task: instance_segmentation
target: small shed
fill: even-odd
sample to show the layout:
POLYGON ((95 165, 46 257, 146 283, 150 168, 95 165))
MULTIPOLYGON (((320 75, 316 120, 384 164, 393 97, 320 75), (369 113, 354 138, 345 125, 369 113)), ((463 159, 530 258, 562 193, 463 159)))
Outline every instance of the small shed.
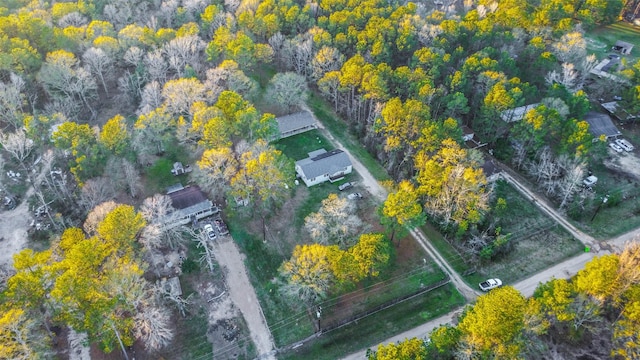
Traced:
POLYGON ((481 167, 486 178, 488 183, 493 183, 498 180, 501 176, 502 172, 502 169, 492 160, 485 160, 481 167))
POLYGON ((620 52, 622 54, 629 55, 633 49, 634 45, 627 42, 618 40, 612 48, 612 50, 620 52))
POLYGON ((614 138, 621 135, 621 133, 613 123, 610 116, 606 114, 592 111, 585 116, 585 120, 589 125, 589 130, 594 137, 594 138, 598 138, 603 135, 608 139, 610 138, 614 138))
POLYGON ((276 118, 281 138, 284 138, 298 134, 311 130, 316 129, 317 127, 316 119, 314 117, 309 111, 303 111, 296 113, 287 115, 282 117, 276 118))

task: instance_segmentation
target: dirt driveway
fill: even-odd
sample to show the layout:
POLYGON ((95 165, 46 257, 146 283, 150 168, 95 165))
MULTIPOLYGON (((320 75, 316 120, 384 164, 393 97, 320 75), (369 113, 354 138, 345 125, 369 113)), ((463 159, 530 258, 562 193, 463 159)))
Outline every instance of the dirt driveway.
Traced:
POLYGON ((234 241, 228 236, 218 237, 215 255, 216 259, 220 266, 224 268, 223 273, 225 274, 227 286, 233 303, 238 307, 244 318, 249 329, 250 335, 256 347, 259 359, 276 359, 275 354, 272 337, 263 314, 254 289, 249 280, 244 262, 245 257, 240 252, 234 241))

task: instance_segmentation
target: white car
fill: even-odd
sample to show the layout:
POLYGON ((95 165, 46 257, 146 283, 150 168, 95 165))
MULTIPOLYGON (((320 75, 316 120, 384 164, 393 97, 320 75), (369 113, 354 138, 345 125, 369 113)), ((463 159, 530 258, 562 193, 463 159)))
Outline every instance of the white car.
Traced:
POLYGON ((634 150, 634 146, 626 140, 624 139, 616 139, 615 142, 618 145, 623 149, 628 152, 630 152, 634 150))
POLYGON ((480 283, 479 286, 482 291, 486 292, 488 291, 499 287, 502 286, 502 281, 499 279, 495 278, 493 279, 489 279, 480 283))
POLYGON ((622 147, 617 144, 612 142, 613 143, 609 143, 609 147, 613 149, 614 151, 618 153, 622 153, 624 151, 622 147))
POLYGON ((204 228, 204 232, 208 235, 206 236, 211 240, 215 240, 216 236, 216 234, 211 224, 205 224, 203 230, 204 228))
POLYGON ((350 200, 362 199, 362 194, 360 193, 352 193, 350 194, 346 197, 350 200))
POLYGON ((592 176, 589 176, 583 180, 583 184, 588 187, 594 186, 597 183, 598 179, 596 176, 590 175, 592 176))
POLYGON ((352 182, 346 182, 346 183, 339 185, 338 188, 341 191, 348 189, 354 186, 354 183, 352 182))

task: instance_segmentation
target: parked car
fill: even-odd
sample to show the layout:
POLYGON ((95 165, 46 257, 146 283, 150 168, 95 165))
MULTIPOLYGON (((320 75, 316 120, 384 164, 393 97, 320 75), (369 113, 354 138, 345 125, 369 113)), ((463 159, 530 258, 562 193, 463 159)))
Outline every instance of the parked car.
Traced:
POLYGON ((339 185, 338 188, 341 191, 348 189, 354 186, 354 183, 352 182, 346 182, 346 183, 339 185))
POLYGON ((609 54, 608 57, 610 59, 620 59, 620 55, 614 54, 609 54))
POLYGON ((613 100, 616 101, 621 101, 622 99, 622 97, 618 95, 614 96, 613 95, 613 100))
POLYGON ((203 230, 204 228, 204 232, 208 235, 206 236, 211 240, 215 240, 216 236, 216 234, 211 224, 205 224, 203 230))
POLYGON ((622 153, 624 151, 622 147, 617 144, 612 142, 613 143, 609 143, 609 147, 613 149, 614 151, 618 153, 622 153))
POLYGON ((592 176, 589 176, 583 180, 583 184, 587 187, 591 187, 595 185, 597 183, 598 179, 596 176, 590 175, 592 176))
POLYGON ((616 139, 615 142, 618 145, 623 149, 628 152, 630 152, 634 150, 634 146, 626 140, 624 139, 616 139))
POLYGON ((502 282, 500 279, 494 278, 493 279, 489 279, 480 283, 479 286, 481 290, 486 292, 488 291, 499 287, 502 286, 502 282))
POLYGON ((362 194, 360 193, 352 193, 348 195, 347 198, 351 200, 360 199, 362 198, 362 194))
POLYGON ((222 219, 215 219, 214 224, 215 222, 216 228, 220 234, 221 235, 226 235, 229 233, 228 229, 226 225, 223 221, 222 219))

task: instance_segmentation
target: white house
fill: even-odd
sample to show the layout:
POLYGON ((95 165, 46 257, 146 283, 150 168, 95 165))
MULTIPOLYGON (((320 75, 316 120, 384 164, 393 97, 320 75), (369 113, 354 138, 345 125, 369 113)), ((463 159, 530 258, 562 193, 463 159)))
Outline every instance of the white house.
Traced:
POLYGON ((297 161, 295 167, 297 174, 305 183, 308 187, 328 181, 333 182, 343 179, 345 175, 352 172, 352 164, 347 154, 339 149, 333 150, 328 152, 324 149, 320 149, 312 152, 308 153, 308 158, 297 161))

